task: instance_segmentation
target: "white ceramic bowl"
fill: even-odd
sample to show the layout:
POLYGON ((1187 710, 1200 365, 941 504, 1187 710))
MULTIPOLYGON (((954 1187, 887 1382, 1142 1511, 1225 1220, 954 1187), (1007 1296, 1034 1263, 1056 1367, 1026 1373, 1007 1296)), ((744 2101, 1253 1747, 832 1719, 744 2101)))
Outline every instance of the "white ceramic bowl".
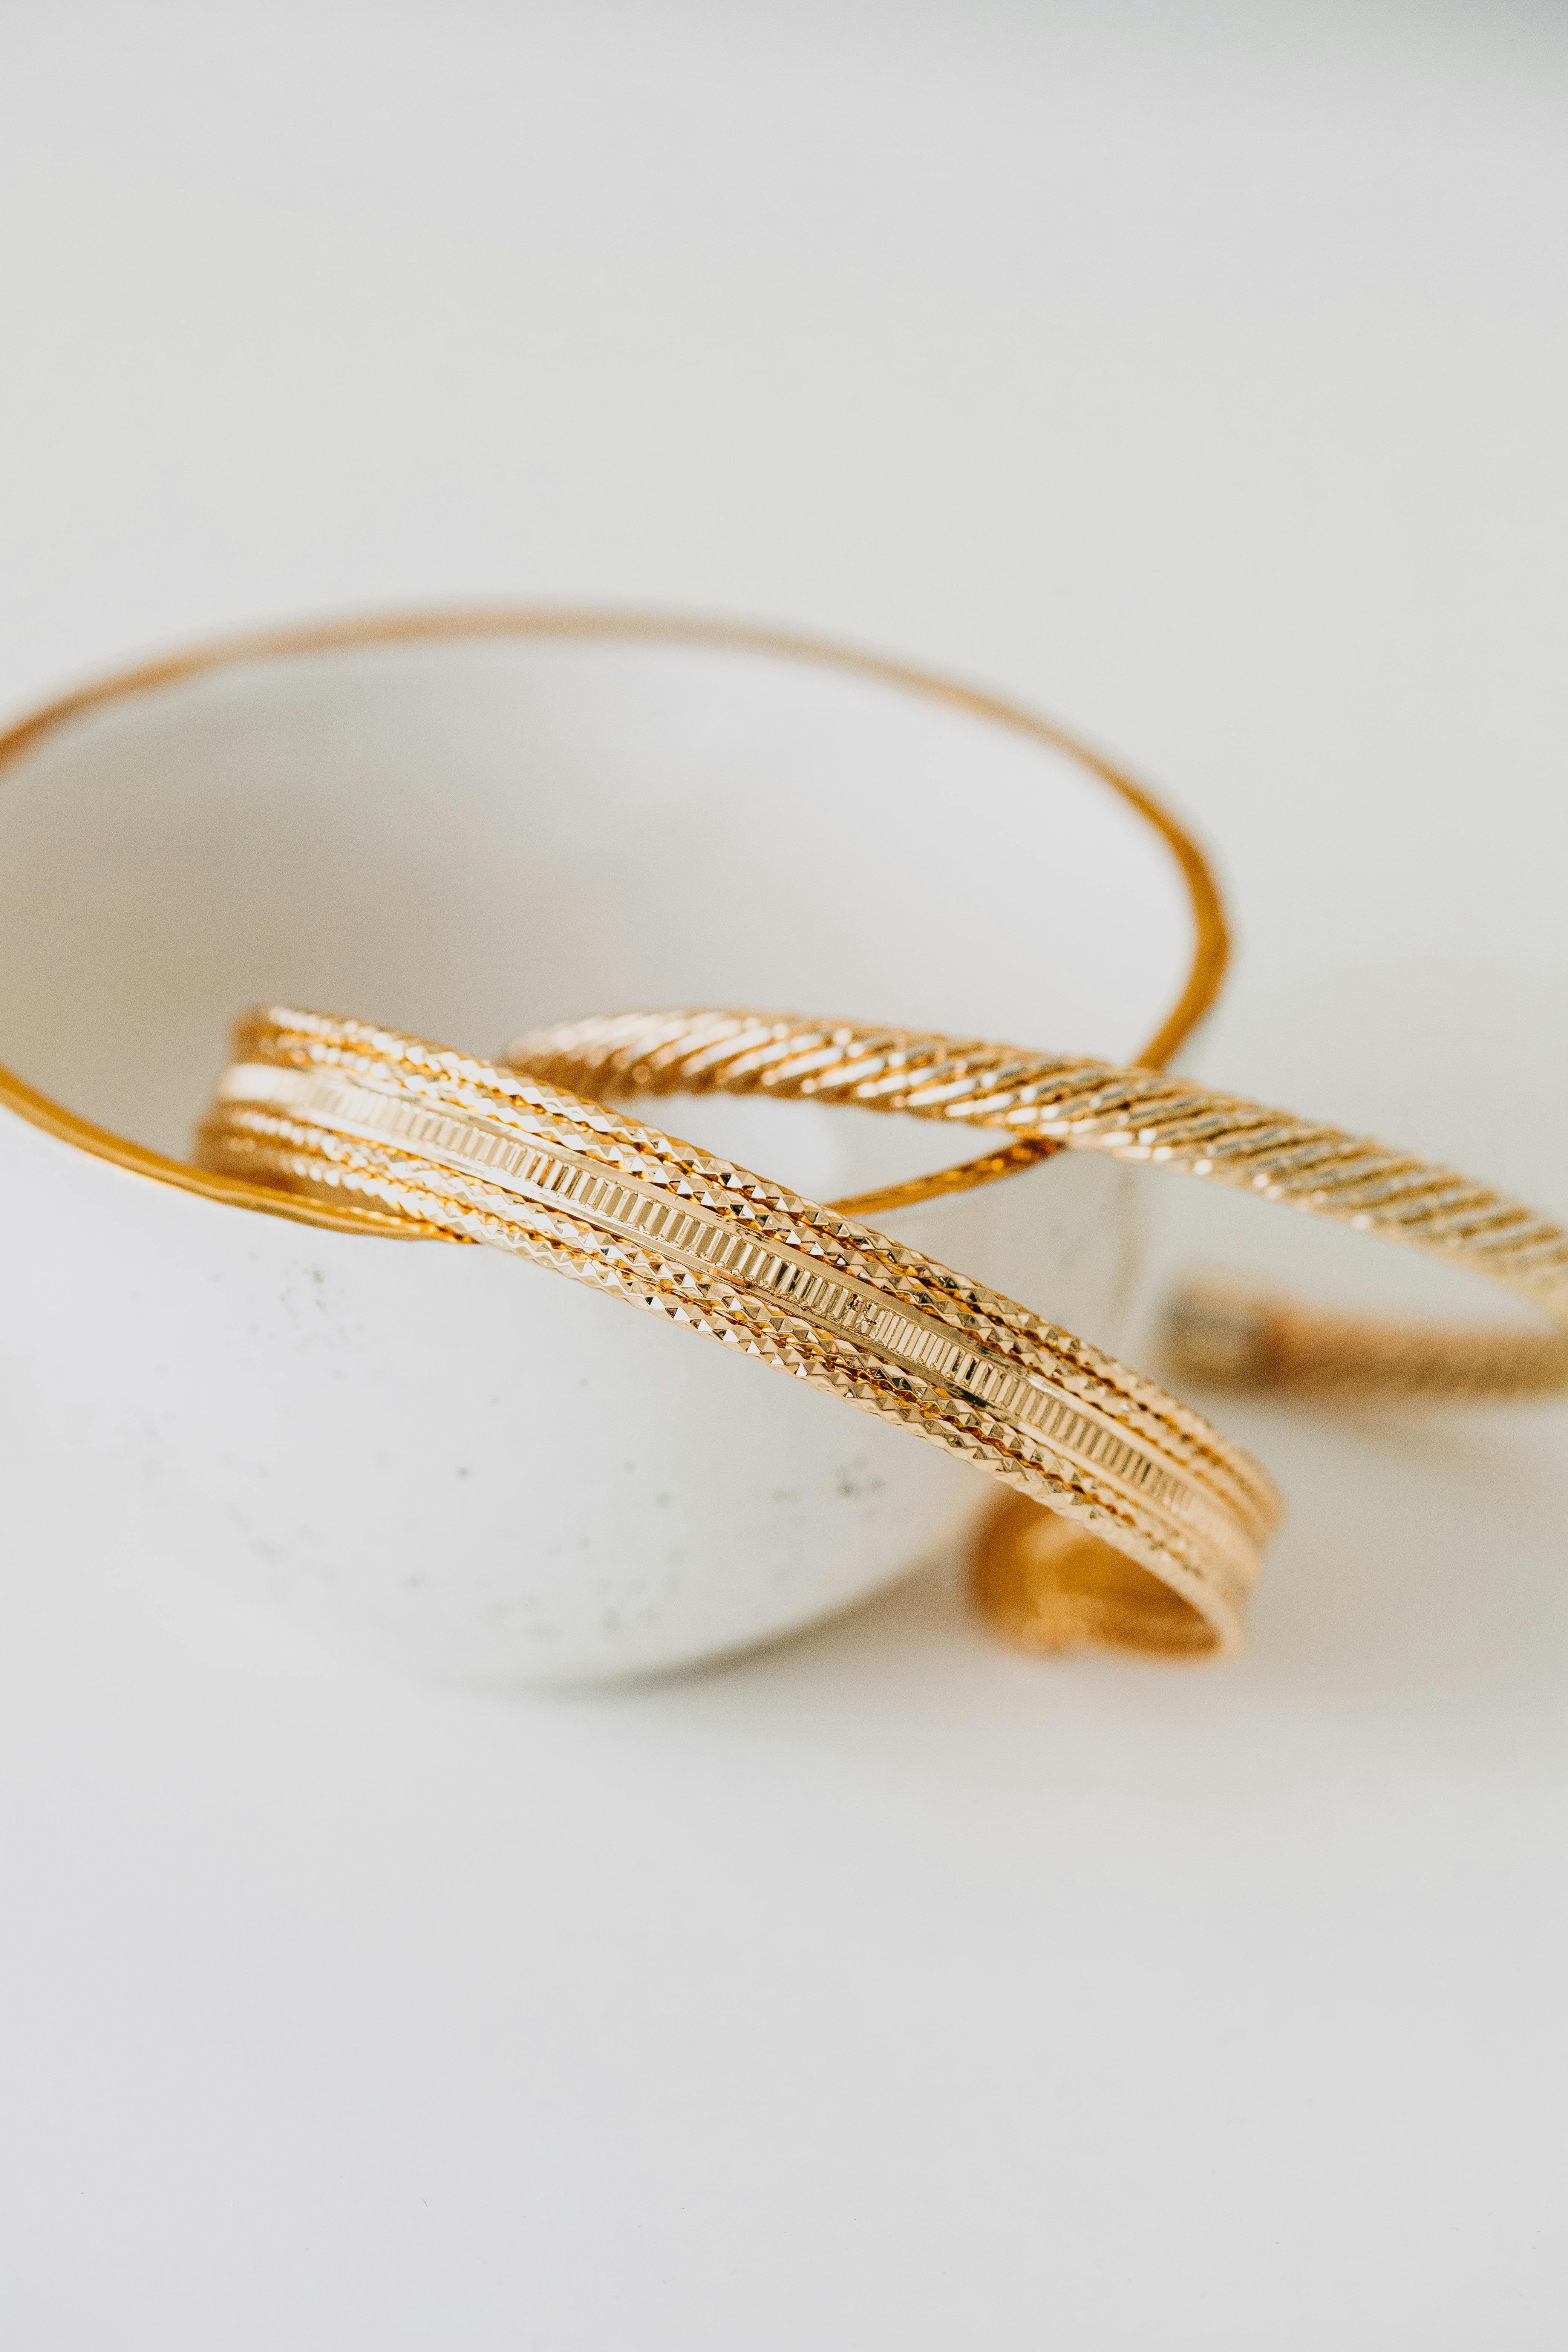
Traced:
MULTIPOLYGON (((16 727, 0 745, 0 1345, 27 1385, 30 1427, 68 1476, 89 1456, 168 1548, 355 1644, 434 1670, 489 1678, 596 1679, 680 1664, 765 1639, 878 1590, 960 1539, 995 1495, 984 1475, 777 1374, 499 1253, 323 1229, 235 1203, 182 1156, 242 1007, 279 997, 492 1053, 521 1025, 592 1009, 720 1001, 917 1023, 1125 1056, 1181 1035, 1214 986, 1224 942, 1201 866, 1170 824, 1050 730, 989 699, 836 649, 705 625, 601 615, 496 614, 306 630, 206 650, 95 688, 16 727)), ((1106 1338, 1133 1243, 1125 1180, 1102 1161, 1061 1157, 1010 1179, 889 1214, 889 1230, 1094 1337, 1106 1338)), ((817 1198, 836 1198, 970 1157, 962 1136, 816 1106, 706 1100, 665 1106, 668 1124, 817 1198)))

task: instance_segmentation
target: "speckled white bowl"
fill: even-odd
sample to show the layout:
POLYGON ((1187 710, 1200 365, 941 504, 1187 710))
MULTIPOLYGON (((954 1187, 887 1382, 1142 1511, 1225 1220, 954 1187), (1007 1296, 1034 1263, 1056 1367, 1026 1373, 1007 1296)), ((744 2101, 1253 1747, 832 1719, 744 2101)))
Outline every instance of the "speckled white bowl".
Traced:
MULTIPOLYGON (((1127 1056, 1183 1034, 1214 985, 1224 946, 1202 865, 1166 821, 1053 731, 990 699, 830 648, 722 627, 611 616, 497 614, 307 630, 208 650, 95 688, 19 725, 0 745, 0 1343, 63 1477, 90 1455, 165 1547, 352 1643, 436 1671, 494 1679, 603 1679, 694 1662, 803 1624, 889 1583, 961 1538, 994 1494, 981 1474, 771 1371, 498 1253, 379 1239, 256 1212, 181 1159, 240 1008, 271 997, 363 1015, 485 1052, 526 1023, 612 1006, 730 1001, 921 1023, 1127 1056)), ((1133 1243, 1125 1181, 1103 1162, 1067 1159, 886 1218, 899 1235, 1095 1337, 1106 1338, 1133 1243)), ((668 1124, 817 1198, 835 1198, 966 1157, 963 1138, 815 1106, 707 1100, 668 1106, 668 1124)))

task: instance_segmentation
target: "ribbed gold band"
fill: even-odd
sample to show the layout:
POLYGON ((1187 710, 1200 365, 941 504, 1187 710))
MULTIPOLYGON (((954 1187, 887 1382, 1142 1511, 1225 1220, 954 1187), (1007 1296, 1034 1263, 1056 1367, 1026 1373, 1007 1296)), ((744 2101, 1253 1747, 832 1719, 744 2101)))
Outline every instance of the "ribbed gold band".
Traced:
MULTIPOLYGON (((513 1041, 509 1065, 594 1098, 721 1091, 814 1098, 986 1129, 1040 1151, 1074 1148, 1180 1171, 1408 1244, 1460 1270, 1487 1276, 1538 1308, 1551 1328, 1543 1330, 1395 1324, 1318 1308, 1227 1279, 1190 1285, 1171 1308, 1170 1343, 1181 1367, 1210 1380, 1302 1390, 1505 1399, 1568 1388, 1568 1230, 1488 1186, 1388 1147, 1158 1072, 941 1035, 722 1010, 599 1017, 538 1029, 513 1041)), ((897 1191, 837 1204, 842 1213, 871 1215, 900 1204, 897 1191)))
MULTIPOLYGON (((514 1041, 510 1064, 595 1098, 723 1091, 806 1097, 984 1128, 1008 1139, 987 1171, 998 1176, 1051 1151, 1076 1147, 1178 1170, 1399 1241, 1502 1285, 1540 1310, 1551 1328, 1494 1329, 1392 1322, 1324 1310, 1227 1277, 1190 1283, 1171 1304, 1167 1339, 1178 1369, 1211 1381, 1304 1391, 1503 1399, 1543 1394, 1568 1387, 1568 1234, 1562 1226, 1478 1182, 1388 1148, 1163 1074, 982 1042, 849 1024, 714 1010, 602 1017, 537 1029, 514 1041)), ((997 1627, 1026 1647, 1063 1647, 1079 1622, 1085 1638, 1126 1639, 1124 1622, 1139 1624, 1137 1596, 1119 1594, 1114 1562, 1084 1559, 1079 1531, 1060 1516, 1016 1499, 996 1515, 974 1559, 976 1596, 997 1627)), ((837 1204, 841 1213, 872 1217, 904 1204, 907 1186, 837 1204)))
POLYGON ((1051 1512, 1065 1533, 1040 1571, 1055 1600, 1031 1599, 1021 1636, 1055 1646, 1095 1638, 1173 1652, 1232 1648, 1279 1503, 1267 1475, 1194 1412, 1098 1349, 883 1234, 545 1081, 360 1023, 275 1008, 247 1021, 197 1147, 204 1166, 311 1196, 352 1200, 417 1234, 490 1244, 544 1264, 744 1352, 957 1454, 1051 1512))

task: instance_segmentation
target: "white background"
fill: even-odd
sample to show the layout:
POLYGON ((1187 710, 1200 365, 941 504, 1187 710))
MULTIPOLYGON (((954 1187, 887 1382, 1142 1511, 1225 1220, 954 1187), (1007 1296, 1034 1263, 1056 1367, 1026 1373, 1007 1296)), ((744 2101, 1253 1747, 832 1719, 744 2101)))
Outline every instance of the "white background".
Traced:
MULTIPOLYGON (((637 2352, 963 2345, 1520 2352, 1567 2342, 1568 1444, 1562 1411, 1340 1419, 1227 1404, 1225 1417, 1279 1472, 1292 1503, 1241 1663, 1214 1673, 1018 1658, 991 1644, 947 1589, 917 1588, 760 1660, 626 1697, 508 1703, 374 1677, 167 1579, 119 1536, 111 1494, 52 1494, 14 1471, 0 1581, 4 2332, 7 2347, 637 2352)), ((6 701, 238 621, 488 595, 655 602, 814 625, 997 684, 1114 744, 1184 806, 1220 854, 1243 936, 1228 996, 1197 1057, 1209 1076, 1414 1142, 1568 1210, 1563 599, 1568 520, 1568 19, 1552 7, 797 5, 22 5, 0 6, 0 690, 6 701)), ((1312 1254, 1278 1217, 1248 1229, 1187 1194, 1162 1202, 1163 1250, 1312 1254)), ((1320 1261, 1349 1295, 1376 1274, 1350 1243, 1320 1261)))

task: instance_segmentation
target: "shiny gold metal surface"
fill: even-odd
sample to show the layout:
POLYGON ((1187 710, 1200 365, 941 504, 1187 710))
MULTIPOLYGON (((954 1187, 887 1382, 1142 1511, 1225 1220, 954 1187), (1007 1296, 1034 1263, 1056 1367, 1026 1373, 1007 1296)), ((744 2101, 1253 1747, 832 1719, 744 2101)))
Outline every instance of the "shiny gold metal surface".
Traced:
POLYGON ((489 1244, 535 1260, 742 1351, 961 1456, 1071 1525, 1082 1538, 1036 1611, 1036 1625, 1055 1622, 1058 1646, 1092 1637, 1179 1653, 1235 1647, 1245 1601, 1279 1507, 1268 1476, 1197 1414, 1100 1351, 889 1237, 554 1085, 361 1023, 274 1008, 246 1022, 197 1147, 201 1164, 222 1175, 318 1202, 340 1200, 406 1219, 411 1232, 489 1244))
MULTIPOLYGON (((1568 1386, 1568 1229, 1486 1185, 1392 1148, 1159 1072, 935 1034, 719 1010, 598 1017, 533 1031, 512 1043, 510 1065, 595 1098, 719 1091, 802 1097, 982 1128, 1049 1149, 1089 1150, 1188 1173, 1409 1245, 1459 1270, 1489 1277, 1539 1310, 1550 1328, 1498 1330, 1386 1322, 1325 1311, 1224 1278, 1189 1286, 1173 1304, 1172 1350, 1184 1369, 1211 1381, 1317 1391, 1503 1398, 1546 1393, 1568 1386)), ((886 1193, 838 1204, 843 1214, 867 1215, 897 1203, 886 1193)))

